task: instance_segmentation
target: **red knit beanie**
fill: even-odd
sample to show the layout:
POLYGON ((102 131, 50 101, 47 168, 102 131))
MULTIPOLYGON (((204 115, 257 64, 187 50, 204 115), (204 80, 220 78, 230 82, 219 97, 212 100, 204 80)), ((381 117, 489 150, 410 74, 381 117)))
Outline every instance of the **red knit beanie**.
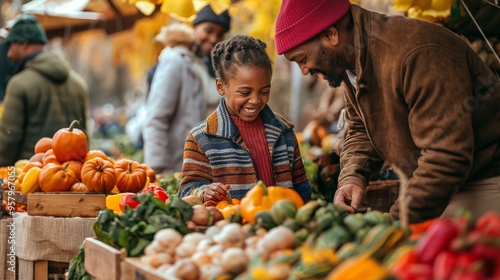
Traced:
POLYGON ((350 7, 350 0, 283 0, 276 20, 275 41, 276 49, 278 54, 282 54, 305 42, 321 32, 335 23, 347 13, 350 7))

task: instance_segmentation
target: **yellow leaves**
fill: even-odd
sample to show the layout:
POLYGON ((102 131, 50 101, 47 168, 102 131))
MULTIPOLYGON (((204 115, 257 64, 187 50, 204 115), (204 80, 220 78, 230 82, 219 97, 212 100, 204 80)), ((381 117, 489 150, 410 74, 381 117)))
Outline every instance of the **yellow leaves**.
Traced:
POLYGON ((160 11, 168 15, 181 21, 192 21, 196 14, 195 8, 192 0, 164 0, 161 6, 160 11))
POLYGON ((393 0, 393 9, 399 11, 403 11, 405 12, 412 7, 413 3, 413 0, 393 0))
POLYGON ((215 14, 220 14, 226 10, 230 7, 231 1, 229 0, 192 0, 195 10, 198 11, 200 10, 208 4, 210 4, 211 7, 215 14))
POLYGON ((156 7, 157 6, 153 3, 148 1, 137 1, 135 4, 136 8, 143 14, 148 16, 152 14, 156 7))
POLYGON ((451 13, 451 8, 453 4, 456 0, 393 0, 393 6, 394 10, 402 11, 407 12, 408 17, 420 19, 425 20, 432 22, 439 22, 441 19, 449 17, 451 13))

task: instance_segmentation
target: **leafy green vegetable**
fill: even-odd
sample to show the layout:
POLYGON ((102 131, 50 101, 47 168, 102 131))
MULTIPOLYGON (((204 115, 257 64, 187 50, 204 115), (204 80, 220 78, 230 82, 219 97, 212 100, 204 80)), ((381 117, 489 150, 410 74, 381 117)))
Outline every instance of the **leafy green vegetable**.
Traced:
POLYGON ((85 270, 85 260, 84 256, 85 256, 84 248, 83 244, 82 244, 79 249, 77 256, 76 256, 70 260, 68 272, 68 279, 71 280, 92 280, 92 278, 90 274, 85 270))
POLYGON ((101 212, 93 228, 97 238, 103 242, 118 249, 125 248, 128 256, 133 257, 141 256, 145 247, 152 241, 155 233, 164 228, 171 228, 177 230, 183 235, 188 233, 186 222, 190 220, 193 214, 193 209, 190 205, 177 196, 171 196, 169 205, 164 203, 151 194, 138 194, 136 197, 142 202, 134 209, 126 207, 123 215, 117 215, 111 210, 107 209, 101 212))

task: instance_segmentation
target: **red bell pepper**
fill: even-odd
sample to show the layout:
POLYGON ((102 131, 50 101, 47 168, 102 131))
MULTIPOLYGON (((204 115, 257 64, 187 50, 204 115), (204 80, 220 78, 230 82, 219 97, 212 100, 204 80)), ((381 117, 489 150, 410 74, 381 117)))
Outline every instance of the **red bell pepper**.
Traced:
POLYGON ((469 252, 462 252, 458 254, 455 268, 449 280, 481 280, 485 278, 485 262, 482 260, 476 258, 473 253, 469 252))
POLYGON ((134 193, 126 193, 121 199, 119 203, 119 208, 120 206, 121 211, 124 211, 126 207, 127 206, 128 206, 133 209, 135 209, 140 203, 140 202, 135 196, 137 195, 134 193))
POLYGON ((476 223, 476 230, 479 231, 484 234, 493 237, 500 237, 500 214, 495 212, 488 212, 479 217, 479 218, 476 223))
POLYGON ((412 263, 414 264, 409 264, 406 269, 402 274, 398 275, 398 279, 403 280, 414 280, 433 279, 433 269, 431 265, 422 263, 412 263))
POLYGON ((166 191, 161 187, 156 185, 151 185, 146 187, 140 192, 143 193, 152 193, 153 195, 154 196, 160 200, 165 203, 168 198, 168 195, 166 191))
POLYGON ((442 218, 435 221, 429 228, 427 232, 417 243, 415 247, 415 251, 421 263, 432 264, 440 252, 445 251, 449 248, 452 241, 458 236, 459 232, 455 224, 451 220, 442 218))
POLYGON ((449 279, 454 269, 457 262, 457 256, 454 252, 447 250, 449 251, 443 251, 439 253, 434 262, 433 267, 433 279, 440 280, 444 280, 449 279))

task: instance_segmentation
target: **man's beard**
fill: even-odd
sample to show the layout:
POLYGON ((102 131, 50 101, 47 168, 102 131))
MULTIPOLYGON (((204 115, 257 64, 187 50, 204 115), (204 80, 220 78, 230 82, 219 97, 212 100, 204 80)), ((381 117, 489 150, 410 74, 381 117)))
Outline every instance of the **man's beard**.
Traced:
POLYGON ((340 86, 341 82, 346 78, 346 71, 348 67, 346 59, 343 59, 342 55, 338 55, 337 53, 327 51, 322 48, 321 51, 323 59, 321 65, 326 66, 322 68, 327 70, 311 69, 310 72, 312 76, 316 73, 322 74, 328 83, 330 87, 336 87, 340 86))

